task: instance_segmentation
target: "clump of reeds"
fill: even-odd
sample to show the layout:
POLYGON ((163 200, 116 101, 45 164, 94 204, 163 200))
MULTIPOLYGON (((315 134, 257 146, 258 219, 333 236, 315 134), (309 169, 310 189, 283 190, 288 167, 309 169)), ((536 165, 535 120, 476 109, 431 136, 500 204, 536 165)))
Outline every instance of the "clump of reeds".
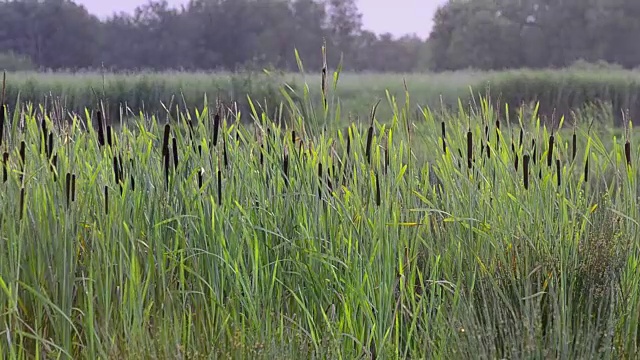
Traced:
POLYGON ((443 153, 445 154, 447 153, 446 136, 446 126, 444 120, 442 120, 441 123, 441 127, 442 145, 443 153))

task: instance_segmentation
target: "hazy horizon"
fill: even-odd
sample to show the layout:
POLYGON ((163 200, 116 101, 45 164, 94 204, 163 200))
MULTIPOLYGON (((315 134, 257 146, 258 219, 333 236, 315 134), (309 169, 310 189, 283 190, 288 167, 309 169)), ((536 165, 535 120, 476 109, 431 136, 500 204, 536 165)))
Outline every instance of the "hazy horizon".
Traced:
MULTIPOLYGON (((396 0, 393 6, 389 6, 390 2, 379 0, 356 0, 363 15, 364 28, 379 34, 388 32, 396 36, 415 33, 422 38, 428 37, 432 24, 432 18, 438 6, 444 4, 448 0, 396 0), (382 3, 387 6, 378 5, 382 3)), ((144 4, 149 0, 113 0, 109 1, 99 0, 75 0, 76 2, 85 6, 91 13, 101 17, 105 17, 116 12, 131 12, 138 6, 144 4)), ((178 6, 187 0, 167 0, 171 6, 178 6)))

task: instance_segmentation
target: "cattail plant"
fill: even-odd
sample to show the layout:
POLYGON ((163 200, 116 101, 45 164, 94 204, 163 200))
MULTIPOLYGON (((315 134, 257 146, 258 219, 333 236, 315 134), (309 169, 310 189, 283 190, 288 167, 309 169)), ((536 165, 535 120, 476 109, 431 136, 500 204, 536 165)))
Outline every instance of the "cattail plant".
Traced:
POLYGON ((588 153, 585 160, 584 169, 584 179, 585 183, 587 183, 589 178, 589 155, 588 153))
POLYGON ((53 156, 54 140, 53 132, 50 132, 49 135, 48 146, 47 153, 47 157, 49 160, 53 156))
POLYGON ((169 143, 170 131, 171 129, 169 124, 166 124, 164 128, 164 133, 162 149, 162 155, 164 156, 168 156, 169 154, 169 143))
POLYGON ((321 198, 322 198, 322 191, 323 173, 323 167, 322 162, 319 162, 318 165, 318 180, 319 184, 318 189, 318 197, 321 198))
POLYGON ((373 125, 373 120, 368 130, 367 136, 366 151, 366 155, 367 161, 370 165, 371 163, 371 158, 372 144, 374 128, 373 125))
POLYGON ((21 171, 20 180, 22 183, 24 172, 25 172, 26 162, 26 144, 24 140, 22 140, 20 146, 19 152, 21 161, 21 171))
POLYGON ((109 199, 108 190, 108 186, 105 186, 104 189, 104 198, 105 204, 104 202, 105 214, 108 215, 109 213, 109 199))
POLYGON ((44 116, 43 117, 41 121, 41 137, 40 150, 41 154, 46 154, 48 148, 47 141, 48 140, 47 135, 47 131, 46 120, 44 116))
POLYGON ((470 129, 467 133, 467 158, 468 168, 471 169, 473 165, 473 135, 470 129))
POLYGON ((560 159, 556 159, 556 164, 557 182, 557 186, 560 187, 562 183, 561 178, 562 175, 561 170, 561 163, 560 159))
POLYGON ((76 189, 76 175, 74 174, 72 174, 71 181, 71 202, 75 202, 76 196, 75 197, 76 189))
POLYGON ((4 152, 3 155, 3 181, 5 184, 8 179, 8 166, 9 154, 8 152, 4 152))
POLYGON ((218 112, 214 117, 213 139, 213 146, 216 147, 217 147, 218 136, 219 132, 220 124, 220 116, 218 112))
POLYGON ((547 156, 547 166, 550 167, 551 167, 553 163, 553 159, 554 141, 555 141, 554 134, 552 133, 549 139, 549 146, 547 156))
POLYGON ((101 148, 105 145, 105 138, 103 120, 103 115, 101 110, 98 110, 96 114, 98 126, 98 143, 101 148))
POLYGON ((217 176, 217 191, 219 203, 220 207, 222 204, 222 178, 221 171, 222 170, 218 169, 217 176))
POLYGON ((65 186, 65 193, 67 208, 69 208, 71 195, 71 175, 70 173, 66 173, 65 181, 66 179, 65 186))
POLYGON ((167 149, 167 153, 163 156, 164 162, 164 168, 165 182, 167 190, 169 190, 169 181, 170 161, 170 156, 167 149))
POLYGON ((626 139, 624 151, 627 164, 630 167, 632 163, 631 160, 631 153, 630 134, 630 126, 625 126, 626 128, 626 139))
POLYGON ((523 156, 523 172, 524 188, 527 189, 529 188, 529 171, 530 155, 527 154, 523 156))
POLYGON ((20 194, 19 213, 19 219, 22 220, 24 212, 25 206, 25 189, 23 185, 21 188, 20 194))
POLYGON ((172 144, 173 156, 174 168, 176 172, 179 164, 178 152, 177 145, 177 141, 175 137, 172 138, 172 144))
POLYGON ((447 153, 446 138, 446 126, 444 120, 442 120, 441 123, 441 127, 442 145, 443 153, 445 154, 447 153))
POLYGON ((287 146, 284 147, 283 162, 283 175, 286 187, 289 187, 289 156, 287 146))
POLYGON ((112 131, 112 127, 109 125, 107 125, 106 130, 107 140, 107 144, 110 146, 108 147, 113 147, 112 131))

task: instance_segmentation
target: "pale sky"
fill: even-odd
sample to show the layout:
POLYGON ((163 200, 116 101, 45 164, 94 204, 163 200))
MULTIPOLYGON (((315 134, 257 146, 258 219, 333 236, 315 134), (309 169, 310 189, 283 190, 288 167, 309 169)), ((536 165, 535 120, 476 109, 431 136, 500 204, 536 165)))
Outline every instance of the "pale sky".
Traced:
MULTIPOLYGON (((365 27, 377 33, 389 32, 395 35, 400 35, 410 33, 415 33, 424 38, 428 37, 431 27, 433 14, 438 6, 444 4, 448 0, 356 0, 362 13, 365 27)), ((117 11, 131 12, 135 7, 148 2, 145 0, 75 0, 84 5, 92 13, 102 17, 117 11)), ((178 5, 184 2, 183 0, 167 0, 172 5, 178 5)))

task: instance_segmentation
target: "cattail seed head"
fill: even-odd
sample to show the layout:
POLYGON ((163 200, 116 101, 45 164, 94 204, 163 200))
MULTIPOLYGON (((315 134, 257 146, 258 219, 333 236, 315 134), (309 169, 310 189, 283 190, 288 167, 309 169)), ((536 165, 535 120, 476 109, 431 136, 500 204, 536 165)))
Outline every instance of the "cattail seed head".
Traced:
POLYGON ((628 166, 631 166, 631 147, 630 142, 628 139, 625 144, 625 156, 628 166))
POLYGON ((166 124, 164 128, 164 133, 162 149, 162 155, 164 156, 168 156, 169 152, 169 143, 170 129, 170 125, 166 124))
POLYGON ((446 155, 447 150, 446 141, 446 128, 444 120, 442 121, 441 122, 441 127, 442 145, 443 151, 446 155))
POLYGON ((174 163, 174 169, 177 171, 178 166, 179 162, 177 145, 177 141, 175 137, 173 137, 172 140, 173 159, 174 163))
POLYGON ((98 126, 98 143, 100 147, 104 146, 105 144, 105 138, 103 120, 103 115, 101 110, 97 110, 96 114, 98 126))
POLYGON ((554 141, 555 141, 554 135, 552 134, 549 139, 549 147, 547 155, 547 166, 550 167, 552 166, 553 160, 554 141))
POLYGON ((19 209, 20 213, 19 217, 21 221, 22 220, 24 212, 25 204, 25 190, 24 186, 21 187, 20 196, 20 200, 19 209))
POLYGON ((370 165, 371 162, 371 154, 372 146, 373 134, 374 130, 373 125, 371 125, 368 130, 367 140, 366 147, 366 154, 367 160, 370 165))
POLYGON ((561 168, 561 163, 560 159, 556 159, 556 164, 557 182, 557 186, 560 187, 562 182, 561 181, 561 175, 562 177, 561 168))
POLYGON ((527 189, 529 188, 529 167, 530 157, 527 153, 523 158, 523 174, 524 184, 524 188, 527 189))
POLYGON ((587 153, 587 156, 585 160, 584 171, 584 177, 585 183, 587 183, 589 178, 589 156, 587 153))
POLYGON ((215 148, 217 145, 218 136, 220 125, 220 116, 221 115, 217 114, 214 116, 214 120, 213 139, 213 144, 215 148))
POLYGON ((9 154, 8 152, 4 152, 3 155, 3 182, 6 182, 8 179, 8 164, 9 154))
POLYGON ((71 174, 69 173, 67 173, 65 179, 66 180, 65 185, 65 191, 67 208, 68 208, 70 203, 71 189, 71 174))
POLYGON ((49 135, 48 147, 47 156, 50 160, 53 154, 54 142, 53 132, 50 132, 49 135))
POLYGON ((222 205, 222 181, 221 170, 218 170, 217 175, 217 189, 218 195, 219 205, 222 205))
POLYGON ((72 174, 71 181, 71 201, 74 202, 75 202, 76 195, 75 197, 76 190, 76 175, 74 174, 72 174))
POLYGON ((108 188, 106 185, 104 188, 105 210, 105 214, 108 215, 109 213, 109 203, 108 188))
POLYGON ((468 169, 472 168, 473 164, 473 135, 471 131, 467 131, 467 155, 468 169))
POLYGON ((111 147, 113 147, 112 131, 112 127, 109 125, 107 125, 106 130, 107 140, 107 144, 111 147))
POLYGON ((165 181, 167 189, 168 191, 169 187, 169 181, 170 161, 170 156, 168 153, 163 157, 164 159, 164 165, 165 181))
POLYGON ((113 166, 114 180, 115 184, 118 184, 120 180, 119 174, 119 170, 118 159, 115 155, 113 158, 113 166))
POLYGON ((524 133, 522 128, 520 128, 519 139, 519 147, 521 147, 523 143, 523 141, 524 133))

